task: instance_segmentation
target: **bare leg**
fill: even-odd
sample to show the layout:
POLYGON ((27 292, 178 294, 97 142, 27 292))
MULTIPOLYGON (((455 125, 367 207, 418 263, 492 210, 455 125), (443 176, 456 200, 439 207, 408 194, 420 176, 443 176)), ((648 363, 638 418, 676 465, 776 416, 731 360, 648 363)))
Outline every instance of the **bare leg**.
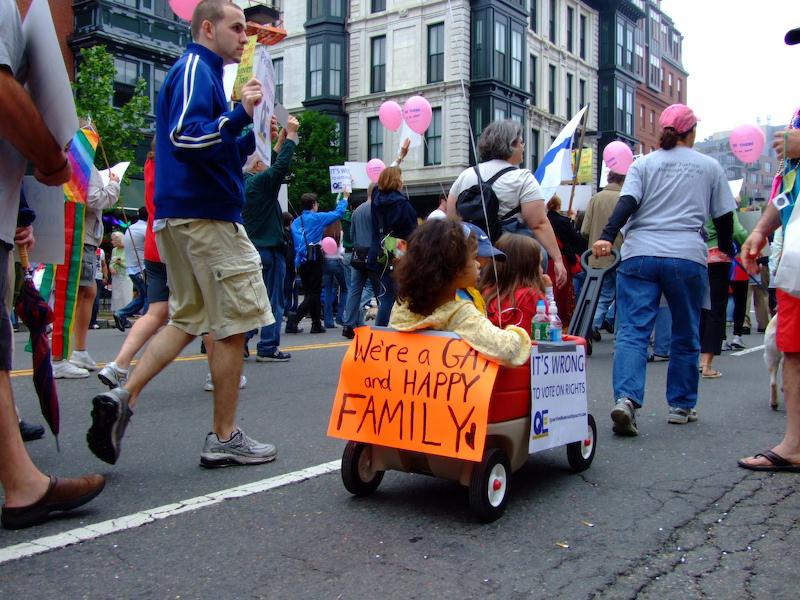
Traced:
POLYGON ((94 299, 97 292, 96 284, 91 286, 80 286, 78 290, 78 300, 75 314, 74 329, 74 348, 77 350, 86 350, 87 346, 87 333, 93 307, 94 299))
POLYGON ((154 337, 125 386, 130 395, 129 405, 133 407, 139 394, 146 384, 174 360, 184 347, 196 338, 173 325, 167 325, 154 337))
POLYGON ((714 353, 708 352, 710 353, 700 353, 700 365, 702 369, 702 375, 710 375, 714 370, 712 366, 713 361, 714 357, 714 353))
POLYGON ((114 362, 121 369, 129 369, 131 361, 136 354, 156 333, 160 328, 166 324, 168 317, 168 301, 150 303, 147 313, 135 322, 129 332, 114 362))
POLYGON ((213 356, 207 345, 212 377, 214 384, 214 415, 213 430, 221 441, 229 439, 235 428, 235 420, 243 358, 244 333, 230 336, 222 340, 215 340, 213 356))
MULTIPOLYGON (((791 463, 800 464, 800 353, 784 353, 783 379, 784 395, 786 407, 786 430, 783 440, 771 450, 791 463)), ((769 461, 762 457, 754 458, 745 459, 749 464, 758 465, 770 465, 769 461)))
MULTIPOLYGON (((210 335, 206 334, 203 336, 203 340, 206 351, 208 364, 209 364, 209 369, 211 372, 211 365, 213 361, 214 349, 215 339, 210 335)), ((212 376, 213 379, 213 373, 212 376)))
POLYGON ((49 485, 49 479, 37 469, 31 460, 24 446, 20 435, 18 421, 13 403, 12 389, 8 372, 0 370, 0 478, 5 494, 5 507, 21 507, 34 503, 44 495, 49 485))

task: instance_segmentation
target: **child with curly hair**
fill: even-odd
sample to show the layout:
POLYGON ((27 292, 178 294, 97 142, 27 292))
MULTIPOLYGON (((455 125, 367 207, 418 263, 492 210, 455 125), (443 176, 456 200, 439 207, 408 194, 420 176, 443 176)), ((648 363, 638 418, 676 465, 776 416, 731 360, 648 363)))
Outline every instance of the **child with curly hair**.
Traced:
POLYGON ((513 324, 529 329, 539 300, 544 300, 547 309, 545 290, 546 286, 551 285, 549 276, 543 274, 540 248, 537 242, 528 236, 506 233, 494 245, 506 255, 506 261, 497 263, 496 268, 488 268, 484 270, 479 287, 486 303, 487 316, 492 323, 498 326, 513 324))
POLYGON ((476 287, 479 269, 477 259, 477 237, 459 221, 451 219, 428 220, 418 227, 409 239, 406 254, 396 263, 394 275, 397 288, 397 302, 392 310, 389 327, 405 332, 429 329, 452 331, 486 358, 504 365, 520 366, 530 358, 531 342, 528 333, 522 328, 512 325, 504 329, 495 326, 471 303, 455 299, 456 289, 476 287))

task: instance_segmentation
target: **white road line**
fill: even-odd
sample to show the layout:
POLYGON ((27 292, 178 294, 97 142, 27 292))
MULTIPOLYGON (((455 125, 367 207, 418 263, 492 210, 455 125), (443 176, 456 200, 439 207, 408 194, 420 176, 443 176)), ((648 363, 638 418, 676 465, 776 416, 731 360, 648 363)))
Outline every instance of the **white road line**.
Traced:
POLYGON ((341 461, 336 460, 330 462, 223 490, 109 520, 0 549, 0 564, 27 557, 118 532, 139 527, 147 523, 217 504, 229 499, 242 497, 271 490, 288 485, 298 483, 339 470, 341 461))
POLYGON ((731 356, 740 356, 764 350, 765 345, 762 345, 731 353, 731 356))

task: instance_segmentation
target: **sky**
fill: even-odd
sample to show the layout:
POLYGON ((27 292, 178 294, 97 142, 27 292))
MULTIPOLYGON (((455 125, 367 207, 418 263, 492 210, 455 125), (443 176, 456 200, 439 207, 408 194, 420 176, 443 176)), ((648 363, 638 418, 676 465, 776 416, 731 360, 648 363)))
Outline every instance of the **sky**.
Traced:
POLYGON ((746 123, 755 124, 758 117, 764 125, 769 115, 773 125, 785 124, 800 102, 800 45, 786 46, 783 40, 787 30, 800 26, 800 0, 662 0, 661 9, 671 17, 684 36, 683 65, 689 73, 687 103, 701 120, 698 126, 698 140, 705 139, 714 132, 729 130, 746 123))

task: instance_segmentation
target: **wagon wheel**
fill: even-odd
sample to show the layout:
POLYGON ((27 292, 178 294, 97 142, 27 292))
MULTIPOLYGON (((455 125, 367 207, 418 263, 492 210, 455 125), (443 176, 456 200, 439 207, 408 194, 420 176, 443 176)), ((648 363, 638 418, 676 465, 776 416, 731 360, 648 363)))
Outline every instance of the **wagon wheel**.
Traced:
POLYGON ((370 495, 377 489, 383 478, 385 472, 381 470, 374 470, 372 464, 372 445, 349 440, 343 453, 341 465, 341 474, 344 486, 350 493, 358 497, 370 495))
POLYGON ((485 451, 482 462, 473 469, 469 487, 469 502, 472 512, 481 520, 485 522, 491 522, 499 518, 503 513, 505 509, 511 473, 509 460, 504 451, 498 448, 492 448, 485 451))
POLYGON ((595 456, 597 436, 597 431, 595 421, 592 415, 588 413, 587 417, 588 423, 586 439, 567 444, 567 457, 570 465, 574 472, 581 472, 589 468, 595 456))

